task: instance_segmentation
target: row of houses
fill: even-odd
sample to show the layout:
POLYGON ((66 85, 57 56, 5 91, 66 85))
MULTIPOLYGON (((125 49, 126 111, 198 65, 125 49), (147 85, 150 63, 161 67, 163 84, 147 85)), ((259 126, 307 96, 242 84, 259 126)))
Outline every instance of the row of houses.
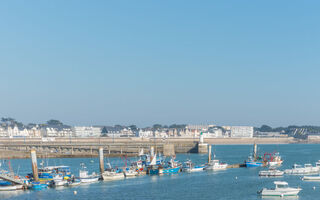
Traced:
POLYGON ((101 135, 101 129, 100 127, 96 127, 90 126, 91 127, 83 126, 79 126, 68 128, 62 127, 64 128, 43 127, 35 126, 31 128, 18 128, 17 126, 11 127, 10 126, 6 128, 0 126, 0 137, 18 138, 19 137, 33 138, 50 137, 100 137, 101 135))
POLYGON ((201 133, 208 138, 252 138, 254 131, 253 127, 249 126, 227 126, 205 125, 189 125, 184 128, 161 128, 157 129, 151 128, 145 128, 132 130, 130 127, 121 127, 123 126, 115 127, 91 126, 60 127, 45 127, 35 126, 31 128, 18 128, 17 126, 13 127, 10 126, 5 128, 0 126, 0 137, 7 137, 11 138, 18 137, 76 137, 133 137, 154 138, 155 137, 159 138, 180 137, 192 138, 199 137, 201 133))

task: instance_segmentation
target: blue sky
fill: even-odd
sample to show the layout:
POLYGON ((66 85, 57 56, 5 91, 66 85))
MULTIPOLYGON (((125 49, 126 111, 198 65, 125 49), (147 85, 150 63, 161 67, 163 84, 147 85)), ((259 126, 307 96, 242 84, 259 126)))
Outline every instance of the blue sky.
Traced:
POLYGON ((24 122, 42 122, 54 118, 72 125, 83 125, 100 124, 107 125, 120 124, 146 126, 158 123, 164 124, 183 123, 200 124, 213 123, 223 125, 259 125, 283 126, 294 124, 305 124, 320 125, 319 63, 320 1, 277 0, 263 1, 149 1, 83 1, 79 0, 61 1, 13 1, 0 1, 0 88, 1 92, 0 109, 0 116, 10 116, 24 122))

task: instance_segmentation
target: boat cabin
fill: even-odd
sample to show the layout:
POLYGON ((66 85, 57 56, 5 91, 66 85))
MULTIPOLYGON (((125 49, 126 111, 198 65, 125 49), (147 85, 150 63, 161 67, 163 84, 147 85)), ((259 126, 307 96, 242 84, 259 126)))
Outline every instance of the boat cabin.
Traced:
POLYGON ((288 188, 288 183, 284 181, 275 181, 274 183, 276 187, 276 189, 278 188, 282 188, 280 189, 284 188, 288 188))

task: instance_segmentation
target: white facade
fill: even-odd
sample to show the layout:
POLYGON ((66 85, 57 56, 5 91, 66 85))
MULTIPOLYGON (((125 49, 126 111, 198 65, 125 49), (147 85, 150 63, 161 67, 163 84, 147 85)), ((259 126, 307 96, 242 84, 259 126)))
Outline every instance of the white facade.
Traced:
POLYGON ((147 131, 139 130, 138 135, 138 137, 142 137, 146 138, 149 137, 153 137, 154 136, 152 131, 150 130, 151 131, 147 131))
POLYGON ((75 126, 74 128, 75 136, 78 137, 100 137, 101 135, 101 128, 99 127, 94 127, 90 126, 92 127, 80 126, 75 126))
POLYGON ((253 137, 254 129, 253 127, 249 126, 231 126, 230 131, 231 129, 231 137, 236 138, 251 138, 253 137))

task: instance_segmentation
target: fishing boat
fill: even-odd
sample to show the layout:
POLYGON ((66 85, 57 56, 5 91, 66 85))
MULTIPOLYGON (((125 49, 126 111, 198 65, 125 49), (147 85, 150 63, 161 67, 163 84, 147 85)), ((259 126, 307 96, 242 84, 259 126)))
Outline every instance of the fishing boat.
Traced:
POLYGON ((263 196, 277 196, 281 197, 290 196, 297 196, 298 194, 302 189, 298 188, 294 188, 288 187, 288 183, 283 181, 275 181, 274 184, 275 184, 275 188, 271 189, 268 189, 264 188, 260 191, 257 193, 260 194, 263 196))
POLYGON ((213 160, 212 160, 206 165, 205 170, 222 170, 227 169, 228 165, 228 164, 220 162, 219 160, 215 159, 213 160))
POLYGON ((186 165, 183 167, 183 171, 188 172, 196 172, 203 171, 205 167, 204 165, 198 166, 194 165, 191 160, 187 160, 184 164, 186 165))
MULTIPOLYGON (((38 173, 39 181, 44 182, 44 181, 48 181, 48 182, 55 179, 55 178, 60 179, 60 176, 65 177, 71 177, 71 171, 69 166, 46 166, 48 167, 39 168, 38 173)), ((32 172, 31 174, 28 174, 29 179, 30 178, 34 177, 33 176, 32 172)))
POLYGON ((283 162, 283 161, 279 153, 280 152, 276 152, 272 154, 268 153, 265 153, 264 155, 264 159, 268 166, 269 165, 270 167, 275 166, 280 166, 283 162))
POLYGON ((211 145, 209 146, 208 155, 208 163, 206 164, 204 169, 207 170, 222 170, 227 169, 228 165, 227 163, 223 163, 216 159, 215 158, 215 152, 213 155, 213 159, 214 157, 213 161, 211 158, 211 153, 212 153, 211 149, 211 145))
POLYGON ((248 160, 245 161, 246 168, 247 167, 260 167, 264 165, 262 161, 257 161, 259 160, 255 159, 251 156, 249 156, 248 160))
POLYGON ((154 175, 159 175, 160 169, 164 168, 161 165, 157 164, 156 159, 157 161, 157 155, 155 154, 152 158, 150 163, 147 167, 147 174, 154 175))
POLYGON ((159 170, 159 174, 174 174, 179 173, 181 169, 181 165, 176 160, 175 162, 175 157, 171 157, 171 159, 168 163, 168 164, 163 167, 160 167, 159 170))
POLYGON ((319 167, 314 167, 310 164, 305 164, 304 166, 296 164, 294 164, 292 168, 293 169, 287 169, 283 172, 286 174, 300 175, 305 174, 314 174, 319 173, 319 167))
POLYGON ((102 177, 104 181, 108 181, 124 179, 125 178, 124 174, 121 170, 112 168, 110 163, 107 163, 108 168, 102 173, 102 177))
POLYGON ((245 162, 245 166, 248 167, 259 167, 264 165, 262 158, 259 155, 258 157, 257 146, 258 145, 254 144, 253 151, 253 156, 249 156, 247 160, 245 162))
POLYGON ((276 169, 277 168, 271 168, 268 170, 264 170, 259 172, 259 176, 275 177, 282 176, 284 175, 284 172, 276 169))
POLYGON ((89 176, 88 171, 85 165, 84 164, 84 163, 79 164, 81 165, 81 169, 79 171, 79 178, 82 184, 83 183, 90 183, 97 182, 99 180, 99 176, 94 172, 90 175, 89 176))

